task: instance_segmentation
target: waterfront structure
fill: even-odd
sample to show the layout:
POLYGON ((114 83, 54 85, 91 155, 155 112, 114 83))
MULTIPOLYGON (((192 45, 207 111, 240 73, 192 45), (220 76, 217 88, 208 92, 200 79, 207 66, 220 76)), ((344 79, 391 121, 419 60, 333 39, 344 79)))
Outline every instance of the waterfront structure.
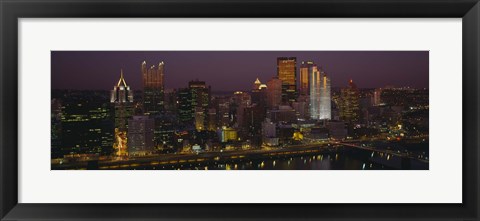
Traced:
POLYGON ((276 124, 272 122, 269 118, 266 118, 265 121, 262 122, 262 144, 268 146, 277 146, 279 143, 279 138, 277 137, 276 128, 276 124))
POLYGON ((163 61, 159 63, 157 67, 154 65, 147 67, 146 61, 142 61, 141 69, 143 80, 143 110, 145 115, 157 115, 163 111, 164 107, 164 68, 165 64, 163 61))
POLYGON ((155 143, 154 142, 154 128, 155 126, 154 119, 150 118, 147 116, 133 116, 133 118, 128 120, 128 138, 127 142, 128 150, 128 156, 139 156, 151 154, 154 150, 155 143))
POLYGON ((218 130, 218 135, 220 142, 224 143, 232 141, 237 141, 238 139, 238 135, 236 130, 232 128, 225 126, 218 130))
POLYGON ((349 122, 357 122, 359 119, 360 112, 359 105, 359 91, 353 80, 350 80, 347 88, 342 88, 341 91, 339 103, 339 113, 341 120, 343 120, 349 122))
POLYGON ((280 105, 282 101, 282 82, 280 79, 276 78, 273 78, 267 82, 267 106, 268 108, 272 108, 276 107, 280 105))
POLYGON ((290 103, 296 101, 297 91, 297 80, 296 61, 296 57, 277 57, 277 76, 282 82, 282 103, 290 103))
POLYGON ((330 138, 337 140, 342 140, 346 138, 347 134, 347 129, 345 126, 345 122, 343 121, 330 121, 327 126, 330 138))

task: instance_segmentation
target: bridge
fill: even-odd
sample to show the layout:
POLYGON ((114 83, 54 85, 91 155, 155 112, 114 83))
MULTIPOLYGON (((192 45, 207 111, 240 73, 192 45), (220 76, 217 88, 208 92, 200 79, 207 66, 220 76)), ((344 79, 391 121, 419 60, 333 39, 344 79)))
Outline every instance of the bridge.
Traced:
POLYGON ((413 160, 417 160, 424 163, 429 163, 429 161, 424 159, 418 158, 411 156, 407 153, 397 152, 399 151, 388 150, 378 149, 371 147, 367 146, 363 146, 350 143, 341 142, 337 144, 340 144, 349 147, 355 148, 372 152, 372 158, 374 152, 390 155, 402 158, 408 158, 413 160))

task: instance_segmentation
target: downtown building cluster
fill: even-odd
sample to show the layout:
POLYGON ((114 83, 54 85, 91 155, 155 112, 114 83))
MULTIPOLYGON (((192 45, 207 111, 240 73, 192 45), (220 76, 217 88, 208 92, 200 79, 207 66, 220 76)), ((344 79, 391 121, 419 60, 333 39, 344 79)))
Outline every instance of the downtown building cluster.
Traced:
POLYGON ((319 66, 311 61, 297 62, 296 57, 278 57, 276 74, 269 79, 252 79, 252 86, 250 90, 225 93, 217 93, 204 81, 196 79, 186 82, 185 88, 166 89, 164 80, 166 63, 160 62, 156 65, 148 66, 146 60, 140 64, 140 72, 142 79, 142 88, 136 89, 128 86, 126 76, 121 70, 119 79, 107 96, 100 91, 62 91, 54 93, 52 101, 52 158, 78 158, 94 156, 107 157, 115 157, 121 159, 159 154, 241 150, 260 148, 273 148, 293 145, 312 144, 335 140, 381 137, 394 140, 408 136, 422 136, 428 132, 428 89, 396 88, 392 87, 368 89, 359 89, 353 81, 346 82, 344 87, 334 89, 331 85, 331 77, 319 66))

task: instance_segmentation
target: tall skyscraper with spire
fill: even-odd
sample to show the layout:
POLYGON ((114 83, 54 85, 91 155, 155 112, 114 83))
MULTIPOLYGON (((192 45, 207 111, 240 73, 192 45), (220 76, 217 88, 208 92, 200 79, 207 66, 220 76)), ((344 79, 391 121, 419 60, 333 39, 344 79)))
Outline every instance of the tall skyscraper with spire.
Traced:
POLYGON ((163 61, 159 62, 158 66, 153 65, 148 68, 146 61, 143 61, 141 67, 142 74, 143 80, 143 110, 145 115, 157 115, 163 111, 164 107, 164 67, 165 63, 163 61))
POLYGON ((297 82, 296 61, 296 57, 277 57, 277 76, 282 82, 282 103, 290 103, 295 101, 297 96, 297 82))
POLYGON ((117 84, 116 84, 111 92, 111 97, 110 102, 114 105, 115 117, 115 141, 114 146, 115 152, 114 154, 118 156, 127 156, 127 136, 128 120, 133 114, 133 90, 128 86, 126 82, 123 74, 123 70, 121 70, 120 77, 117 84))
POLYGON ((127 127, 127 123, 128 117, 132 116, 133 100, 133 92, 127 84, 123 74, 123 70, 121 70, 120 78, 115 86, 111 92, 111 101, 115 106, 115 127, 122 131, 126 131, 127 127))

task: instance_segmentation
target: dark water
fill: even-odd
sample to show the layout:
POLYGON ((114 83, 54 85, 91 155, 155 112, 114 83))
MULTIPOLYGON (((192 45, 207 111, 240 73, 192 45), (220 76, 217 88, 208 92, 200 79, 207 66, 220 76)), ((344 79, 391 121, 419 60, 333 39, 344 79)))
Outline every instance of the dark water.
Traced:
POLYGON ((428 169, 428 164, 417 165, 406 167, 402 167, 401 160, 399 157, 389 156, 387 161, 387 156, 380 157, 380 156, 371 158, 371 154, 343 152, 341 153, 335 153, 301 156, 277 158, 272 158, 249 160, 243 160, 227 162, 215 162, 197 163, 180 165, 148 166, 134 169, 155 170, 227 170, 381 170, 404 169, 428 169))

